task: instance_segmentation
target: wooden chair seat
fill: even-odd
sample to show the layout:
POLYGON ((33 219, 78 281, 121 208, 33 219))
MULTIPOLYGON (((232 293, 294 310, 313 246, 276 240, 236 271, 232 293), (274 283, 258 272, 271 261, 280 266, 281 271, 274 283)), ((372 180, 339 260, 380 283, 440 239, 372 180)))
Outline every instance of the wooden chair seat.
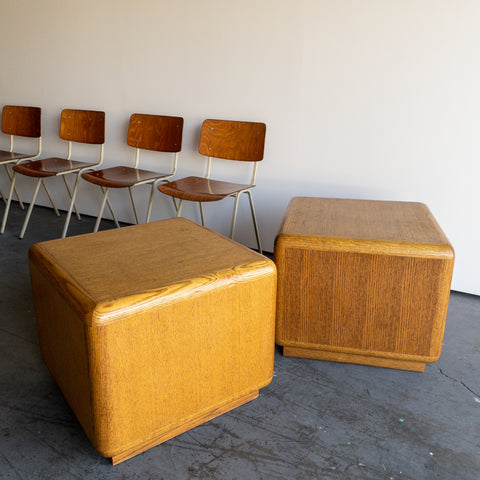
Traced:
POLYGON ((32 177, 49 177, 61 174, 64 174, 77 171, 77 170, 96 166, 96 163, 89 163, 71 160, 67 160, 59 157, 48 158, 29 162, 13 166, 13 170, 20 174, 32 177))
POLYGON ((205 177, 190 176, 158 186, 158 190, 163 193, 179 200, 178 205, 174 199, 177 216, 180 216, 184 200, 198 202, 200 209, 201 220, 203 227, 205 224, 203 203, 217 201, 230 197, 234 197, 234 205, 229 238, 233 238, 235 228, 239 197, 245 193, 249 199, 254 229, 259 253, 262 250, 251 190, 254 188, 258 162, 263 160, 266 127, 265 123, 211 119, 203 121, 201 132, 198 152, 208 158, 205 177), (254 165, 250 184, 242 184, 210 179, 212 158, 244 162, 249 162, 254 165))
POLYGON ((82 178, 90 182, 103 187, 114 188, 120 188, 131 187, 146 182, 151 182, 160 177, 165 177, 171 174, 167 173, 161 173, 124 166, 119 166, 86 173, 82 175, 82 178))
POLYGON ((26 158, 30 158, 33 156, 30 154, 26 154, 14 152, 12 152, 4 150, 0 150, 0 164, 16 162, 16 161, 21 160, 26 158))
POLYGON ((217 180, 208 179, 201 177, 191 176, 159 186, 158 188, 161 192, 174 197, 186 200, 200 202, 218 201, 226 197, 249 189, 255 185, 231 183, 217 180))

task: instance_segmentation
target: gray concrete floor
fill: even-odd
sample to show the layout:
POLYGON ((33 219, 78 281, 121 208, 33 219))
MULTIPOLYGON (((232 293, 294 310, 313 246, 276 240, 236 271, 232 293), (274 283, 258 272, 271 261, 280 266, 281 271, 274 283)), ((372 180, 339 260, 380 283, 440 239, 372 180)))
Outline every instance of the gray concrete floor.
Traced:
MULTIPOLYGON (((428 365, 423 373, 283 357, 279 348, 276 353, 275 374, 272 383, 261 391, 259 398, 125 462, 114 467, 93 449, 43 363, 39 351, 27 261, 27 250, 33 243, 54 238, 60 234, 64 217, 57 219, 49 208, 36 208, 24 241, 17 238, 24 214, 15 203, 11 211, 6 233, 0 237, 0 475, 0 479, 249 479, 373 479, 417 480, 424 479, 480 480, 480 298, 455 292, 451 295, 442 355, 438 362, 428 365)), ((70 235, 92 231, 94 219, 86 217, 82 221, 72 220, 70 235)))

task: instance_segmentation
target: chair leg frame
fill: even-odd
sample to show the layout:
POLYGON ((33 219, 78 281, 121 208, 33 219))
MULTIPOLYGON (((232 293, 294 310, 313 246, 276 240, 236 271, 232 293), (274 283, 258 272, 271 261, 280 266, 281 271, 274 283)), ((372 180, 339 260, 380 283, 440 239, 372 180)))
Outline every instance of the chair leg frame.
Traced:
MULTIPOLYGON (((240 196, 244 193, 248 195, 252 219, 259 253, 262 254, 262 249, 261 242, 257 220, 254 205, 253 196, 251 190, 243 190, 245 191, 238 192, 230 196, 235 198, 231 225, 230 232, 230 238, 233 239, 235 229, 236 225, 236 221, 240 196)), ((176 217, 180 217, 183 204, 183 199, 180 199, 178 206, 174 203, 176 207, 176 217)), ((198 202, 199 204, 201 216, 202 226, 205 226, 203 204, 202 202, 198 202)))
POLYGON ((110 211, 111 215, 116 227, 120 229, 120 226, 112 205, 108 197, 108 191, 109 189, 104 187, 100 187, 103 193, 102 201, 95 225, 94 232, 97 232, 102 219, 103 215, 104 208, 106 203, 110 211))
MULTIPOLYGON (((105 187, 107 188, 101 187, 103 192, 102 202, 101 203, 99 211, 94 228, 93 232, 97 232, 99 228, 101 222, 104 209, 108 199, 109 187, 105 187)), ((113 212, 113 209, 110 204, 111 212, 113 212)))
MULTIPOLYGON (((15 195, 17 199, 22 210, 26 209, 25 208, 25 207, 15 186, 14 191, 15 195)), ((5 165, 4 163, 4 168, 11 183, 12 179, 12 174, 8 168, 6 163, 5 165)), ((0 193, 2 196, 6 204, 6 199, 2 192, 0 190, 0 193)))
MULTIPOLYGON (((152 184, 148 207, 147 210, 146 218, 146 222, 144 223, 149 223, 152 209, 154 200, 154 195, 157 187, 160 182, 162 182, 167 183, 171 177, 172 175, 167 176, 169 177, 165 177, 155 180, 152 184)), ((175 209, 176 210, 177 210, 177 206, 174 197, 172 197, 175 209)))
POLYGON ((255 210, 254 205, 252 192, 250 190, 246 190, 248 191, 244 192, 248 194, 251 210, 252 218, 258 247, 258 251, 261 255, 262 254, 262 250, 261 243, 258 226, 255 210))
POLYGON ((16 176, 16 172, 14 172, 11 181, 9 194, 7 200, 5 209, 2 221, 2 224, 0 228, 0 234, 3 234, 5 231, 6 224, 10 207, 12 195, 15 187, 16 176))
POLYGON ((234 232, 236 224, 236 220, 238 209, 238 203, 241 192, 233 195, 235 199, 234 204, 231 227, 230 232, 230 238, 233 239, 234 232))
POLYGON ((202 227, 203 226, 205 227, 204 211, 203 207, 203 203, 201 202, 199 202, 200 211, 202 227))
POLYGON ((140 223, 137 209, 133 194, 132 189, 132 187, 128 187, 128 189, 134 214, 137 226, 140 223))
POLYGON ((55 204, 52 196, 43 178, 41 178, 41 182, 47 195, 52 206, 57 217, 61 215, 60 214, 55 204))
POLYGON ((180 198, 179 203, 177 207, 176 217, 180 217, 181 216, 181 212, 183 204, 183 199, 181 199, 180 198))
POLYGON ((69 207, 63 229, 61 238, 65 238, 67 233, 68 228, 72 212, 73 209, 75 205, 75 201, 76 195, 78 188, 80 177, 82 170, 81 170, 77 172, 73 191, 71 195, 71 199, 69 207))
MULTIPOLYGON (((70 188, 66 179, 66 175, 63 175, 63 177, 64 183, 68 192, 70 199, 72 198, 72 194, 70 188)), ((75 204, 75 202, 73 206, 76 216, 79 221, 81 221, 81 217, 75 204)))
POLYGON ((157 180, 156 182, 152 182, 151 189, 147 211, 145 223, 149 223, 151 213, 153 205, 154 199, 155 189, 159 182, 157 180))
POLYGON ((37 196, 43 179, 39 178, 37 181, 32 199, 28 209, 26 215, 19 237, 21 239, 25 238, 24 237, 25 232, 28 225, 29 221, 35 202, 37 196))
POLYGON ((262 250, 260 237, 259 232, 254 205, 252 193, 250 190, 244 190, 246 191, 239 192, 233 195, 235 198, 234 209, 232 219, 231 229, 230 234, 230 238, 233 239, 234 232, 236 223, 236 218, 238 210, 238 202, 241 194, 244 193, 248 195, 250 206, 252 219, 256 238, 259 253, 262 254, 262 250))
POLYGON ((120 228, 120 226, 118 220, 116 216, 109 198, 107 198, 106 202, 111 214, 113 220, 116 227, 119 228, 120 228))

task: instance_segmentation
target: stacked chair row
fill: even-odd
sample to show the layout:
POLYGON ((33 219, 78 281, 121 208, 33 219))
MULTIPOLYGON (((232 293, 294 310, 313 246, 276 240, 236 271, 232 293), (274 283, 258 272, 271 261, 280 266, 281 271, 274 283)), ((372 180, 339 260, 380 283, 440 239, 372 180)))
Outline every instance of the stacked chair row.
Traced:
POLYGON ((67 142, 67 156, 39 159, 41 152, 41 109, 37 107, 17 106, 8 105, 3 108, 1 131, 10 136, 10 150, 0 150, 0 165, 4 165, 10 184, 9 195, 0 192, 6 205, 1 226, 0 233, 4 233, 12 198, 14 194, 23 210, 24 206, 16 187, 17 175, 23 175, 37 179, 29 207, 19 237, 23 239, 40 187, 44 188, 57 217, 59 213, 45 180, 50 177, 63 177, 70 200, 61 237, 66 237, 72 211, 81 219, 75 203, 80 178, 100 187, 103 194, 101 204, 94 231, 98 230, 104 210, 107 205, 117 228, 119 224, 108 195, 110 189, 128 188, 136 222, 140 223, 138 212, 134 199, 132 188, 139 185, 150 184, 151 188, 145 221, 149 222, 156 188, 173 199, 176 213, 179 217, 184 200, 198 202, 200 207, 201 221, 205 225, 203 202, 214 202, 231 196, 235 199, 230 231, 230 239, 234 234, 239 197, 244 193, 248 195, 258 249, 261 253, 261 245, 251 189, 255 186, 258 162, 263 159, 266 127, 264 123, 208 119, 203 122, 199 145, 199 153, 208 158, 205 177, 192 176, 172 181, 177 169, 178 155, 182 148, 183 118, 179 117, 134 113, 130 118, 127 139, 127 144, 135 149, 133 166, 116 166, 99 170, 104 158, 105 132, 105 113, 101 111, 66 109, 61 112, 59 137, 67 142), (253 163, 253 172, 250 184, 240 184, 210 179, 212 158, 253 163), (172 165, 167 173, 139 169, 140 150, 173 153, 172 165), (72 146, 75 142, 94 146, 96 151, 94 159, 89 162, 72 159, 72 146), (29 154, 14 152, 14 137, 28 137, 38 141, 36 152, 29 154), (67 182, 67 175, 74 175, 73 186, 67 182))

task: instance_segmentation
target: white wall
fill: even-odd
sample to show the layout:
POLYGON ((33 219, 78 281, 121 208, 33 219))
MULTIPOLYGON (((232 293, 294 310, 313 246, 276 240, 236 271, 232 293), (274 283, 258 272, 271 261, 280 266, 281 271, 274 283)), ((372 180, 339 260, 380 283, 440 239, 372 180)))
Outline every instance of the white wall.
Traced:
MULTIPOLYGON (((268 125, 265 159, 260 168, 255 197, 266 251, 273 249, 273 240, 290 197, 300 195, 420 201, 427 203, 457 251, 453 288, 480 295, 480 256, 475 239, 480 238, 480 135, 480 68, 478 55, 480 2, 473 0, 244 0, 240 2, 217 0, 2 0, 1 33, 0 103, 39 105, 43 110, 44 154, 63 154, 64 146, 58 139, 59 111, 66 107, 101 109, 107 113, 106 165, 133 160, 132 151, 125 145, 128 116, 134 112, 180 115, 186 119, 179 174, 203 173, 204 165, 196 151, 201 121, 207 117, 262 121, 268 125)), ((224 216, 231 211, 231 204, 208 205, 207 222, 222 233, 229 232, 224 216)), ((95 215, 100 192, 82 182, 79 200, 81 210, 95 215)), ((242 204, 237 240, 255 245, 246 203, 242 204)), ((172 205, 158 194, 153 219, 165 218, 173 214, 172 205)), ((113 200, 124 220, 133 221, 127 196, 113 195, 113 200)), ((55 191, 64 209, 68 202, 60 187, 55 191)), ((191 206, 184 213, 197 221, 199 213, 191 206)), ((21 191, 26 193, 26 179, 22 179, 21 191)), ((147 167, 154 168, 153 160, 149 158, 147 167)))

